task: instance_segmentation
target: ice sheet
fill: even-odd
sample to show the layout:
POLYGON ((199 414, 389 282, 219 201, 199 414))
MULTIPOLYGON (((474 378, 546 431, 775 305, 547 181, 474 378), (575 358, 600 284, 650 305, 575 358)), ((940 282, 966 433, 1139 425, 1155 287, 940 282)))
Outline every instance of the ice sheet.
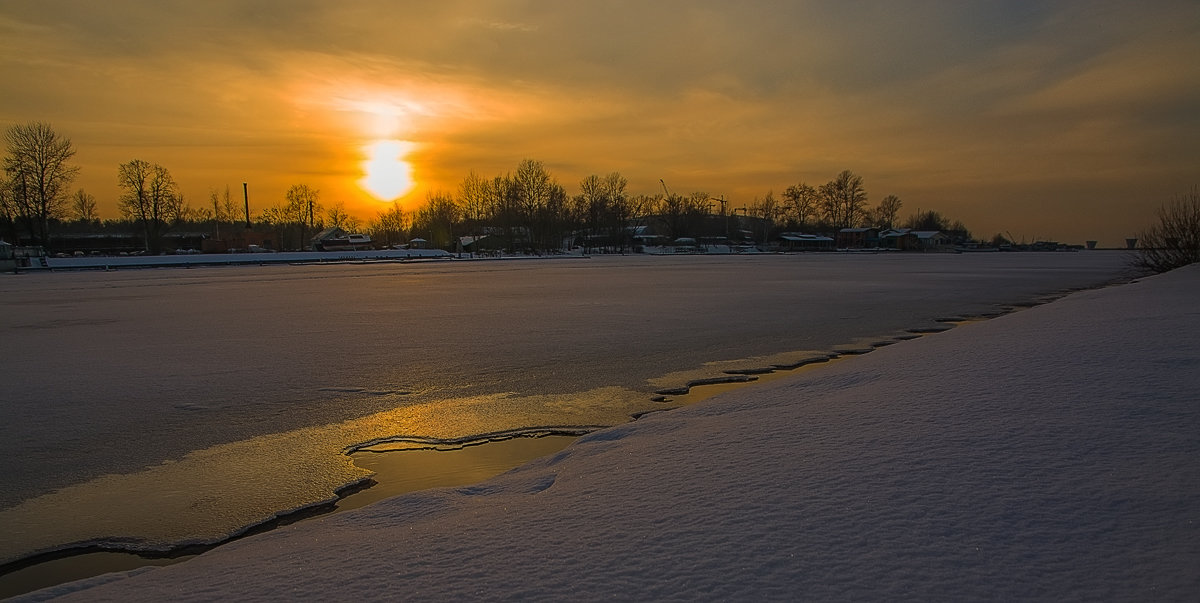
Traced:
POLYGON ((1126 285, 1079 293, 1053 303, 878 350, 860 358, 824 365, 795 377, 593 433, 555 455, 478 485, 399 496, 346 514, 292 526, 225 546, 185 563, 113 581, 66 585, 37 595, 74 594, 65 600, 446 599, 643 600, 749 599, 1002 600, 1191 600, 1200 589, 1200 521, 1200 406, 1200 343, 1191 335, 1200 331, 1200 265, 1126 285))
POLYGON ((1041 295, 1104 282, 1123 272, 1123 253, 757 256, 753 257, 623 257, 565 261, 216 268, 2 275, 0 330, 11 353, 0 366, 6 388, 0 394, 0 526, 7 535, 0 557, 6 560, 73 544, 118 543, 132 549, 160 549, 190 542, 212 542, 283 512, 331 499, 338 488, 362 477, 340 453, 359 441, 396 436, 455 438, 508 429, 554 425, 613 425, 660 407, 653 394, 735 370, 787 364, 839 346, 932 326, 942 316, 995 312, 1004 304, 1024 304, 1041 295))

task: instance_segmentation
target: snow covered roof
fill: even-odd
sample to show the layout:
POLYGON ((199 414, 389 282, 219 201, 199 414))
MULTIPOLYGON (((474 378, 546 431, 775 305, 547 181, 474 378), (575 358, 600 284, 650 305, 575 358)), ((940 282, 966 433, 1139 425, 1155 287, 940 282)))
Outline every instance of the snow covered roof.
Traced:
POLYGON ((947 236, 939 231, 911 231, 911 233, 915 235, 920 239, 925 240, 939 237, 943 238, 947 236))
POLYGON ((800 233, 781 233, 780 238, 787 241, 800 242, 833 242, 832 238, 820 235, 800 233))

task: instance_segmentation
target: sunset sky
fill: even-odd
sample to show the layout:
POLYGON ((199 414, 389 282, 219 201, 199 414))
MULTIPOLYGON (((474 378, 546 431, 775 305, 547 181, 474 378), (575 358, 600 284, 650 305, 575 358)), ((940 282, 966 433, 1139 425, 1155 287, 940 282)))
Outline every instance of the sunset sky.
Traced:
POLYGON ((135 1, 0 0, 0 127, 42 120, 73 141, 81 171, 76 184, 98 197, 102 217, 116 217, 116 165, 137 158, 167 166, 192 206, 206 204, 210 190, 248 186, 254 211, 279 203, 289 185, 302 183, 320 189, 323 204, 342 203, 365 221, 384 206, 362 183, 370 148, 384 149, 379 165, 407 160, 415 186, 401 201, 408 207, 422 203, 429 189, 453 191, 471 170, 486 178, 514 169, 523 158, 540 159, 572 195, 585 175, 620 171, 634 194, 661 192, 660 177, 675 192, 705 191, 740 206, 803 181, 817 186, 847 168, 863 176, 872 206, 889 193, 903 199, 901 215, 932 208, 964 221, 978 237, 1009 231, 1017 238, 1114 245, 1150 223, 1155 207, 1200 183, 1200 4, 1194 0, 1041 2, 674 1, 273 0, 135 1))

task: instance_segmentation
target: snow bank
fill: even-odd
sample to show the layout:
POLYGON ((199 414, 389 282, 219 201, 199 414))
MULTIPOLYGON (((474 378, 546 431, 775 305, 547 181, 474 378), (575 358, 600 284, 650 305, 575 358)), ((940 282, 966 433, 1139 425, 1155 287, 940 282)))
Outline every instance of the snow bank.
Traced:
POLYGON ((33 600, 59 594, 82 600, 414 599, 463 597, 497 599, 1035 599, 1184 600, 1200 591, 1200 407, 1195 403, 1200 386, 1199 266, 1123 286, 1074 294, 1058 302, 881 349, 866 356, 806 370, 803 374, 585 436, 562 452, 474 487, 422 492, 239 541, 174 566, 98 578, 34 593, 33 600))

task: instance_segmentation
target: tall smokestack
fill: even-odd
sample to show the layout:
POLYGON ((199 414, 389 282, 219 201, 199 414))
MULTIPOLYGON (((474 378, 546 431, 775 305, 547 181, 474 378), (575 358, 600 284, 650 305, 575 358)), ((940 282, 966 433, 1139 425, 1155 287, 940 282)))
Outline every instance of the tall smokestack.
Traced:
POLYGON ((250 214, 249 210, 248 197, 248 190, 247 183, 243 181, 243 186, 245 209, 245 216, 246 228, 247 230, 251 229, 250 214))

